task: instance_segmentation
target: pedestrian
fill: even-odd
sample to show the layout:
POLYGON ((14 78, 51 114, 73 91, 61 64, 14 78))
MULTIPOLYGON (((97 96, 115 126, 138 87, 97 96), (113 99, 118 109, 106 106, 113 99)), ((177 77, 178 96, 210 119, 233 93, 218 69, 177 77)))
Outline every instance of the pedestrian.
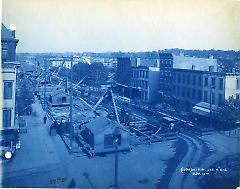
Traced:
POLYGON ((47 120, 46 114, 43 119, 44 123, 45 125, 47 120))
POLYGON ((73 177, 69 185, 69 188, 75 188, 76 186, 75 179, 74 181, 73 177))

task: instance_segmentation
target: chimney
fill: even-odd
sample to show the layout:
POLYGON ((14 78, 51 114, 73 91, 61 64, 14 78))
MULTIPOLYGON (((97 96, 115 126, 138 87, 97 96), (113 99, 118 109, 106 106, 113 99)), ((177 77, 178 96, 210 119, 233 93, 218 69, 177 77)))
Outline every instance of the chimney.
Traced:
POLYGON ((160 66, 160 60, 158 59, 157 58, 156 62, 158 69, 160 66))
POLYGON ((210 66, 209 67, 209 72, 214 72, 214 66, 212 65, 210 66))
POLYGON ((140 60, 141 62, 140 58, 137 58, 136 63, 137 68, 139 65, 140 67, 140 60))
POLYGON ((11 30, 13 38, 14 37, 15 39, 15 36, 16 30, 11 30))
POLYGON ((196 68, 196 66, 194 65, 192 65, 192 70, 195 70, 196 68))

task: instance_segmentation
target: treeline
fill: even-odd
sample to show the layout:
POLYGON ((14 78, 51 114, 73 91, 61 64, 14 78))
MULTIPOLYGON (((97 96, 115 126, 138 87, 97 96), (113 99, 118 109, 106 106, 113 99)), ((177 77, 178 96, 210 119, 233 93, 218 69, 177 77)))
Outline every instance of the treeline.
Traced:
MULTIPOLYGON (((72 69, 73 79, 74 82, 78 82, 82 80, 83 80, 83 83, 90 86, 98 86, 102 84, 106 83, 106 82, 108 78, 108 69, 105 68, 102 63, 93 63, 89 65, 89 64, 81 62, 78 62, 80 63, 74 65, 72 69)), ((70 69, 63 67, 61 69, 60 67, 59 75, 63 76, 64 77, 68 77, 70 80, 71 74, 70 76, 71 72, 70 69)))

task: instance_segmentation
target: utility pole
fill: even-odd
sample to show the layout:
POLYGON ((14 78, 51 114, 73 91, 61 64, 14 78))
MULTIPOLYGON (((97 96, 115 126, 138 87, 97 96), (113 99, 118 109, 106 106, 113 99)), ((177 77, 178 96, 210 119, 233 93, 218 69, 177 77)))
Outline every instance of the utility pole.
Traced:
POLYGON ((43 104, 45 112, 46 112, 46 87, 47 75, 46 62, 46 60, 44 60, 44 71, 45 75, 44 88, 44 104, 43 104))
POLYGON ((213 86, 211 84, 210 86, 210 124, 209 125, 211 129, 212 127, 212 90, 213 86))
POLYGON ((115 144, 115 189, 119 188, 118 187, 118 139, 116 139, 115 144))
POLYGON ((72 152, 72 145, 74 132, 73 127, 72 113, 73 93, 73 84, 72 86, 73 78, 73 73, 72 69, 73 65, 73 56, 71 56, 71 64, 70 68, 71 66, 70 73, 70 119, 69 117, 70 121, 69 119, 70 123, 70 139, 71 137, 70 144, 70 148, 72 152))

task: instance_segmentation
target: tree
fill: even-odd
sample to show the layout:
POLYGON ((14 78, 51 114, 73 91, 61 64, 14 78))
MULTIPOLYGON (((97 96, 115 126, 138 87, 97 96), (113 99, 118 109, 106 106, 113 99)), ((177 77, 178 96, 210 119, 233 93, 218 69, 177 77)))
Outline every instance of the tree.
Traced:
POLYGON ((31 111, 31 107, 30 106, 34 101, 34 97, 33 93, 30 89, 29 86, 24 83, 21 87, 17 96, 16 95, 17 107, 17 111, 19 115, 23 115, 26 111, 27 112, 31 111))
POLYGON ((226 100, 223 106, 219 108, 218 119, 223 122, 224 122, 226 126, 230 127, 234 127, 236 124, 236 122, 240 121, 240 101, 239 99, 229 98, 230 99, 226 100))
POLYGON ((74 70, 72 70, 73 72, 73 80, 77 82, 81 81, 81 80, 87 76, 88 76, 90 67, 89 64, 81 62, 79 63, 74 65, 72 69, 74 70))
POLYGON ((90 66, 90 72, 89 77, 90 75, 91 85, 93 85, 98 86, 103 83, 106 83, 106 81, 108 78, 108 72, 107 70, 102 63, 97 63, 93 62, 90 66))

